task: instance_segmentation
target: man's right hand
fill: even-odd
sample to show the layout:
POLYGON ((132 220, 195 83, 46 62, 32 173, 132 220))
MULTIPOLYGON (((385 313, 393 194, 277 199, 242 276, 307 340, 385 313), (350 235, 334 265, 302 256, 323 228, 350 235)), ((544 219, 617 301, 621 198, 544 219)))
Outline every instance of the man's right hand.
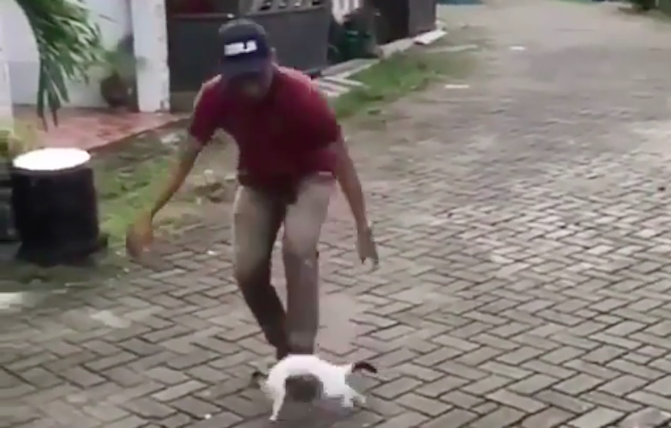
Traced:
POLYGON ((173 196, 178 190, 184 182, 189 172, 190 172, 201 149, 202 144, 193 141, 193 137, 189 137, 185 142, 179 156, 178 162, 173 169, 169 179, 164 189, 160 192, 158 197, 151 210, 142 213, 133 224, 128 227, 126 234, 126 246, 127 252, 132 258, 137 258, 141 257, 143 253, 147 252, 153 240, 153 227, 152 223, 153 217, 173 196))
POLYGON ((135 222, 128 227, 126 234, 126 245, 127 253, 133 258, 138 258, 148 250, 153 240, 153 233, 152 216, 148 213, 143 213, 135 222))
POLYGON ((357 226, 357 249, 360 260, 363 263, 370 261, 372 265, 373 270, 377 269, 379 265, 379 257, 376 244, 371 226, 366 225, 357 226))

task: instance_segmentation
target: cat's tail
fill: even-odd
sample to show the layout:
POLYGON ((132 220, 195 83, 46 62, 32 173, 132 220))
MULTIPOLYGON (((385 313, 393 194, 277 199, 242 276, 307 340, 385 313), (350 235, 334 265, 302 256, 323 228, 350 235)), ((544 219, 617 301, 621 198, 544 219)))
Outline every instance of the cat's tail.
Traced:
POLYGON ((261 386, 268 376, 259 370, 256 370, 252 373, 251 378, 251 383, 256 386, 261 386))
POLYGON ((368 372, 373 374, 377 374, 378 372, 377 368, 372 364, 366 361, 359 361, 350 364, 346 367, 348 368, 347 372, 352 373, 362 371, 368 372))

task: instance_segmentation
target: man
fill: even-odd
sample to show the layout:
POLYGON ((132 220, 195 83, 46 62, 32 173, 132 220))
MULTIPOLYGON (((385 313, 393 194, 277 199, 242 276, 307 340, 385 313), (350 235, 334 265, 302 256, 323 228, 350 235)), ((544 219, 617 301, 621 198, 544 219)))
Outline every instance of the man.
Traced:
POLYGON ((350 205, 356 225, 358 254, 362 262, 370 260, 377 266, 378 256, 366 213, 364 197, 356 171, 343 140, 340 128, 328 104, 309 78, 302 73, 275 65, 273 52, 263 28, 249 20, 236 20, 221 26, 220 35, 223 50, 220 75, 203 85, 195 104, 187 142, 171 177, 149 212, 142 215, 128 231, 127 246, 131 255, 137 255, 147 248, 152 239, 152 219, 182 185, 202 148, 208 143, 217 129, 222 129, 232 136, 239 147, 238 178, 240 185, 234 203, 233 225, 234 235, 234 274, 246 302, 279 359, 290 353, 313 353, 319 322, 317 247, 321 227, 326 218, 329 201, 337 181, 350 205), (283 224, 282 248, 287 287, 287 313, 269 279, 271 251, 279 229, 283 224))

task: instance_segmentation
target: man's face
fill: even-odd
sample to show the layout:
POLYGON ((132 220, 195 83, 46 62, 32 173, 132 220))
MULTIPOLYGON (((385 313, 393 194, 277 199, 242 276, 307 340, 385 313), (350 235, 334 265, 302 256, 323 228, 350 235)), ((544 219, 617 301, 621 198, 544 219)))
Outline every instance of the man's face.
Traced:
POLYGON ((268 91, 272 82, 273 70, 272 62, 269 62, 267 66, 261 71, 257 73, 253 73, 234 77, 227 80, 227 83, 231 89, 243 97, 252 101, 256 101, 264 98, 268 91))

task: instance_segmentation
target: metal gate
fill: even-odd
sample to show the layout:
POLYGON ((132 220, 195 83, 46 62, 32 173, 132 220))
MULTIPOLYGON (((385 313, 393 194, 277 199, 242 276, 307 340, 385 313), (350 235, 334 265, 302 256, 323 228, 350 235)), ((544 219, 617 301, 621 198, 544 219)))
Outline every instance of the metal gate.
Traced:
POLYGON ((215 74, 220 54, 218 27, 237 16, 252 19, 264 27, 268 33, 271 43, 275 47, 279 64, 311 73, 327 67, 328 37, 331 20, 331 0, 232 0, 224 5, 215 13, 191 14, 178 14, 168 17, 168 33, 170 84, 172 93, 197 92, 203 82, 215 74))
POLYGON ((311 73, 327 67, 328 39, 331 16, 331 0, 245 0, 241 9, 242 15, 257 22, 265 28, 277 53, 278 62, 283 65, 295 68, 305 72, 311 73))

